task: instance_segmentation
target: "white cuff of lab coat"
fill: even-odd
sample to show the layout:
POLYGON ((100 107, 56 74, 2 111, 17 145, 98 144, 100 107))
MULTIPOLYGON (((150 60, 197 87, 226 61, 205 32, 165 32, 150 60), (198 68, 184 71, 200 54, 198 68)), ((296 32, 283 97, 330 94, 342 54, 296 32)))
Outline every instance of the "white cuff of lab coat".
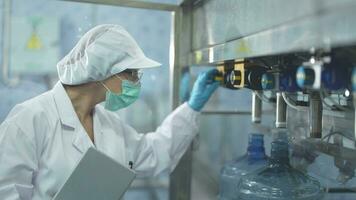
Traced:
POLYGON ((179 107, 182 107, 182 111, 184 109, 187 114, 187 119, 192 122, 196 124, 198 127, 200 122, 200 118, 201 112, 197 111, 196 111, 190 107, 188 103, 186 102, 179 107))

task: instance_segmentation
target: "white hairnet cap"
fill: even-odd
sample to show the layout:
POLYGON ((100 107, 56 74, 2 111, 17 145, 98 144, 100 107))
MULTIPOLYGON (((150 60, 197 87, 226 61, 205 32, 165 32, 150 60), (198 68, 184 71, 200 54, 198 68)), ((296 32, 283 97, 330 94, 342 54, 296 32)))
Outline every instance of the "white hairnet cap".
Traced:
POLYGON ((141 49, 136 42, 124 28, 118 25, 104 24, 95 27, 86 33, 79 41, 69 54, 65 56, 62 60, 58 62, 57 67, 58 75, 61 82, 68 85, 76 85, 90 82, 103 80, 113 75, 121 72, 127 69, 141 69, 161 66, 161 64, 146 57, 141 49))

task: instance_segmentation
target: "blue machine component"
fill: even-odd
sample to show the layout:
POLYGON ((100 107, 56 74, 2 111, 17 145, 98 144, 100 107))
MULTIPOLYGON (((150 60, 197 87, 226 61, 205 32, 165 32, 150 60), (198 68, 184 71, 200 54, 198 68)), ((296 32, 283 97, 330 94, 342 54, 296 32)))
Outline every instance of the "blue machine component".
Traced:
POLYGON ((286 92, 296 92, 301 90, 302 89, 298 87, 296 80, 296 70, 287 70, 277 74, 267 73, 263 74, 261 82, 262 88, 265 90, 271 90, 275 89, 279 91, 286 92))
POLYGON ((241 176, 246 175, 247 173, 260 168, 266 165, 266 158, 264 146, 264 140, 262 134, 250 134, 249 139, 249 143, 248 147, 247 152, 244 156, 228 162, 224 165, 221 171, 220 183, 219 200, 231 200, 237 198, 236 188, 241 176))
POLYGON ((352 66, 347 61, 333 58, 330 63, 326 63, 318 65, 302 66, 298 68, 296 77, 298 86, 302 88, 307 88, 320 89, 320 86, 330 90, 339 90, 348 88, 350 74, 347 67, 352 66))
POLYGON ((302 90, 300 89, 302 88, 298 87, 296 79, 296 70, 288 70, 283 72, 282 72, 279 77, 279 89, 280 91, 289 92, 296 92, 302 90))
POLYGON ((321 78, 322 80, 322 85, 326 88, 330 90, 337 90, 344 89, 348 87, 349 79, 350 75, 347 68, 350 64, 343 60, 341 60, 333 59, 331 63, 327 64, 325 64, 323 69, 321 78))
POLYGON ((266 73, 262 75, 261 81, 261 85, 263 90, 270 90, 275 89, 276 84, 275 82, 275 78, 273 74, 271 73, 266 73))
POLYGON ((306 68, 305 66, 300 66, 297 70, 296 77, 296 81, 298 85, 300 88, 304 88, 313 86, 315 79, 315 74, 314 70, 310 68, 306 68))

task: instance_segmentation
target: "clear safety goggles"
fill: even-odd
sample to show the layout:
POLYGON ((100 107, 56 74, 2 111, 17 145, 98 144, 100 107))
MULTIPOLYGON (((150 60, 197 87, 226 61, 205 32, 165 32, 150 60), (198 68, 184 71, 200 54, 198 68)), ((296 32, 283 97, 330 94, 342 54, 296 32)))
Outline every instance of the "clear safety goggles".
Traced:
MULTIPOLYGON (((126 79, 132 82, 136 85, 139 85, 141 81, 142 75, 143 77, 143 72, 140 70, 133 70, 127 69, 120 73, 128 74, 128 76, 125 76, 126 79)), ((123 79, 119 76, 117 75, 115 76, 122 80, 123 79)))

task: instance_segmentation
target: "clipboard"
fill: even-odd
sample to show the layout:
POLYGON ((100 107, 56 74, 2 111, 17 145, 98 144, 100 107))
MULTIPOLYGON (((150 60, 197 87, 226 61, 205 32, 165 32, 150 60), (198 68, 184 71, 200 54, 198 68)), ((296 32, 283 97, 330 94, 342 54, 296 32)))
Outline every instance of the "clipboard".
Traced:
POLYGON ((97 200, 101 199, 110 200, 120 200, 136 176, 135 172, 120 164, 111 158, 100 152, 92 147, 90 147, 60 190, 52 200, 97 200))

